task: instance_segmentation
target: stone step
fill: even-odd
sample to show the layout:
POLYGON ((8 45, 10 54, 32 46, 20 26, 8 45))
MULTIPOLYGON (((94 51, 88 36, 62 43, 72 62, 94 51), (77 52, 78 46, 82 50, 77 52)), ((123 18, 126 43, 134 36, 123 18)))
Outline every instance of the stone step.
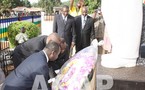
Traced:
MULTIPOLYGON (((114 69, 106 68, 102 66, 101 65, 101 56, 99 56, 98 58, 97 65, 97 69, 96 67, 97 73, 97 75, 108 75, 113 78, 113 84, 112 88, 106 90, 145 90, 145 67, 143 66, 139 66, 128 68, 122 68, 114 69)), ((97 80, 100 78, 96 78, 97 80)), ((107 84, 106 82, 105 84, 107 84)), ((96 85, 97 87, 97 84, 96 85)))

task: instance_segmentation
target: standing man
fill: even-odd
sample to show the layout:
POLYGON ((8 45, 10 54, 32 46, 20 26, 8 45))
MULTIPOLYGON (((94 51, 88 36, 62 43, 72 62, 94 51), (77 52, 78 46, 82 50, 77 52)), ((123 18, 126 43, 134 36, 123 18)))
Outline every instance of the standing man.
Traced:
POLYGON ((72 16, 68 14, 69 10, 69 7, 66 5, 65 5, 62 7, 61 14, 56 15, 54 19, 53 28, 53 32, 59 33, 58 34, 61 38, 65 38, 64 39, 68 45, 69 49, 70 49, 71 47, 72 49, 75 44, 76 33, 75 32, 75 26, 74 17, 72 17, 72 16))
MULTIPOLYGON (((57 42, 51 41, 50 42, 46 44, 45 48, 39 52, 35 53, 31 55, 20 64, 14 71, 9 74, 5 81, 3 85, 2 90, 32 90, 32 88, 36 75, 43 75, 46 82, 49 78, 49 68, 47 63, 49 62, 47 61, 53 61, 57 59, 59 54, 60 54, 61 49, 60 48, 59 44, 55 43, 57 42)), ((50 87, 48 87, 49 89, 47 90, 51 90, 50 87)), ((48 83, 45 84, 48 85, 48 83)))
POLYGON ((96 10, 95 9, 93 17, 94 21, 94 26, 95 34, 95 38, 99 41, 103 40, 104 34, 105 24, 102 13, 100 8, 96 10))
POLYGON ((94 24, 93 17, 92 19, 89 15, 88 17, 88 11, 87 7, 83 7, 82 10, 82 15, 78 16, 75 18, 76 32, 76 52, 77 52, 86 47, 90 45, 91 39, 94 39, 94 24))

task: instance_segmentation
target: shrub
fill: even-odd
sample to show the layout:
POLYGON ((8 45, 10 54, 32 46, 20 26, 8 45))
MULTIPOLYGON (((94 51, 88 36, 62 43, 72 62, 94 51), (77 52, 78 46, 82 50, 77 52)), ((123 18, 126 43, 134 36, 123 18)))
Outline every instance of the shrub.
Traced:
POLYGON ((26 35, 27 34, 29 39, 30 39, 39 35, 40 34, 40 30, 39 27, 34 24, 30 22, 24 21, 16 21, 18 22, 11 23, 8 27, 8 38, 10 42, 10 47, 13 48, 16 46, 15 43, 15 36, 20 32, 20 28, 23 27, 25 27, 26 31, 26 35))

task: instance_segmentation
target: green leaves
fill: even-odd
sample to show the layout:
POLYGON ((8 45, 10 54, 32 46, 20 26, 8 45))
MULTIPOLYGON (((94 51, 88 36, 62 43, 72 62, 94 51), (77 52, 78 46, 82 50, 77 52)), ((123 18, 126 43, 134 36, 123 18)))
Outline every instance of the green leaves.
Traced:
POLYGON ((26 31, 26 35, 27 34, 29 39, 37 36, 40 34, 40 30, 39 27, 34 24, 30 22, 24 21, 16 21, 18 22, 11 23, 8 27, 8 38, 12 47, 15 47, 15 36, 20 32, 20 28, 23 27, 25 27, 26 31))
POLYGON ((95 9, 97 9, 101 4, 101 0, 85 0, 85 5, 87 5, 89 9, 89 13, 93 13, 95 9))
POLYGON ((59 6, 61 4, 60 0, 39 0, 38 5, 40 7, 44 9, 45 12, 46 10, 46 12, 51 14, 53 11, 53 7, 55 6, 59 6))
POLYGON ((4 12, 2 11, 7 10, 14 8, 18 6, 23 6, 30 7, 31 6, 29 1, 27 0, 0 0, 0 12, 4 12))

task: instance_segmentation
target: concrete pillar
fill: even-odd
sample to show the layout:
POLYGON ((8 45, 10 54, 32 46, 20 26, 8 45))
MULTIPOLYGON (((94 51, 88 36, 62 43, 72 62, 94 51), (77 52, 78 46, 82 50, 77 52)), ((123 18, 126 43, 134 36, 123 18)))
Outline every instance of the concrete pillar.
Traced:
POLYGON ((109 35, 112 46, 112 52, 109 54, 102 55, 102 63, 101 61, 102 66, 110 68, 129 67, 137 66, 136 65, 136 61, 139 55, 139 47, 141 35, 142 25, 142 0, 102 0, 102 5, 101 7, 107 30, 108 30, 108 35, 109 35))
POLYGON ((41 12, 41 35, 50 35, 53 31, 53 20, 47 20, 47 17, 46 17, 44 12, 41 12))

